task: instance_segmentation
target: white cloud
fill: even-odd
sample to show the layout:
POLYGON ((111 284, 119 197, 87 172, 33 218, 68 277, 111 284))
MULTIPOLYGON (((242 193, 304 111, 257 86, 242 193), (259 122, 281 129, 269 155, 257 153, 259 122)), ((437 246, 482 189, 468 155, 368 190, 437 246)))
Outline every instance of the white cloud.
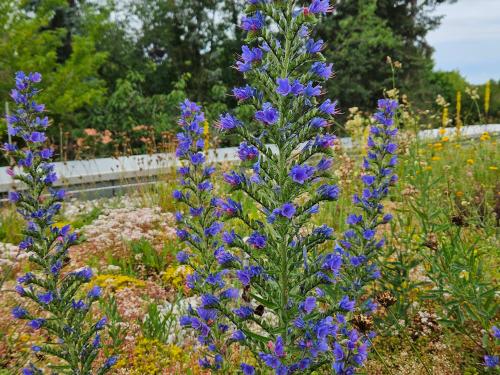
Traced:
POLYGON ((428 34, 428 41, 435 49, 436 68, 444 70, 458 69, 471 83, 483 83, 490 78, 500 79, 500 0, 459 0, 454 4, 445 4, 438 7, 434 13, 444 16, 441 26, 428 34))

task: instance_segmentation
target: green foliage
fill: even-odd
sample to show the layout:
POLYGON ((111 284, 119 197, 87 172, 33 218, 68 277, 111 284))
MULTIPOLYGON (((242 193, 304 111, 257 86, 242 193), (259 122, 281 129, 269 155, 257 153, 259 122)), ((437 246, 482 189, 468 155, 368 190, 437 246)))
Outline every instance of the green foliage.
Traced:
MULTIPOLYGON (((3 1, 0 5, 0 30, 3 30, 3 36, 0 40, 0 101, 6 101, 12 82, 11 78, 17 70, 39 71, 44 76, 45 88, 39 98, 51 108, 51 115, 57 120, 70 123, 75 120, 75 112, 86 106, 99 102, 105 93, 104 82, 99 78, 98 70, 106 60, 107 52, 97 52, 95 48, 95 41, 92 35, 85 35, 69 28, 69 23, 55 24, 57 12, 60 8, 67 10, 67 2, 60 0, 38 1, 34 9, 26 9, 21 2, 3 1)), ((81 14, 82 20, 85 21, 86 14, 81 14)))
POLYGON ((7 207, 2 209, 2 213, 0 217, 0 242, 16 244, 22 239, 22 232, 24 228, 24 222, 21 216, 15 211, 14 207, 7 207))
POLYGON ((386 56, 395 56, 397 51, 402 45, 387 24, 387 21, 381 18, 376 14, 377 8, 377 0, 356 0, 356 9, 351 12, 345 9, 349 5, 339 5, 338 11, 340 15, 332 17, 332 21, 325 20, 320 29, 320 36, 326 40, 333 40, 329 43, 334 47, 325 52, 327 59, 333 62, 336 70, 336 79, 326 86, 333 97, 339 98, 342 107, 355 106, 366 108, 372 107, 376 99, 382 95, 382 88, 390 86, 390 77, 385 60, 386 56))
POLYGON ((120 347, 124 342, 125 336, 125 332, 123 328, 123 324, 124 322, 118 310, 118 306, 115 297, 111 295, 105 300, 101 300, 99 303, 100 308, 108 319, 108 325, 107 334, 111 341, 111 345, 105 348, 105 354, 108 356, 112 354, 120 353, 120 347))
POLYGON ((90 212, 81 214, 77 216, 73 221, 72 219, 72 226, 74 229, 78 229, 82 228, 82 227, 90 224, 100 216, 103 211, 102 208, 96 207, 94 207, 90 212))
POLYGON ((109 263, 114 265, 119 266, 124 274, 134 276, 141 274, 145 276, 152 274, 158 274, 163 271, 164 271, 168 263, 168 256, 172 251, 167 242, 164 246, 161 251, 156 250, 151 243, 145 239, 131 241, 128 245, 130 252, 129 256, 121 258, 111 258, 109 263))
POLYGON ((173 333, 173 329, 176 325, 176 321, 177 317, 174 313, 175 308, 179 303, 178 297, 173 303, 169 303, 166 311, 161 311, 156 303, 152 303, 148 305, 147 312, 144 320, 139 322, 143 336, 149 339, 155 339, 163 343, 168 343, 173 333))

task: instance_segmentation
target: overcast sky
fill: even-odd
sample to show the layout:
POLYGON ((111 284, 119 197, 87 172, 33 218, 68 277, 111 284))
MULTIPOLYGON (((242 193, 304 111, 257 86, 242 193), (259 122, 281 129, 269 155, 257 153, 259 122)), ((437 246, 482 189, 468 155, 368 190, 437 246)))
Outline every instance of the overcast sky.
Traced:
POLYGON ((444 15, 441 26, 436 30, 428 34, 427 40, 435 49, 434 57, 436 62, 436 69, 451 70, 457 69, 472 83, 485 83, 489 78, 500 79, 500 0, 459 0, 454 4, 447 4, 439 6, 436 10, 436 14, 444 15))

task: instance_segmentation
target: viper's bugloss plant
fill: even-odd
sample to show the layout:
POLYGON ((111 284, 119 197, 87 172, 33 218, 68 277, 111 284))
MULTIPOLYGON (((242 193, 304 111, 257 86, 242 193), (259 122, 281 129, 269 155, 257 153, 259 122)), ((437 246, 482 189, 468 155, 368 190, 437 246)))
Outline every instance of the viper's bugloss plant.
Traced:
MULTIPOLYGON (((17 306, 11 311, 14 317, 25 321, 32 330, 43 330, 48 335, 45 341, 31 347, 38 358, 47 358, 46 367, 51 369, 52 373, 83 374, 106 374, 116 361, 116 357, 109 357, 100 368, 96 368, 95 361, 102 345, 100 332, 105 328, 106 318, 91 322, 91 305, 100 298, 101 290, 96 286, 90 289, 83 286, 92 279, 92 271, 89 267, 71 271, 64 271, 70 260, 67 250, 78 241, 76 233, 72 232, 69 225, 61 227, 54 225, 54 218, 61 208, 61 204, 65 194, 64 190, 55 188, 54 183, 57 179, 51 159, 54 151, 46 145, 46 131, 49 125, 48 117, 44 116, 45 106, 36 102, 36 98, 40 91, 36 86, 42 79, 41 74, 17 72, 15 78, 15 87, 11 92, 11 97, 17 106, 15 112, 7 118, 9 135, 20 138, 18 144, 10 143, 4 144, 4 149, 17 164, 17 169, 9 168, 9 174, 23 185, 23 190, 13 191, 9 194, 10 200, 16 204, 18 211, 26 221, 24 232, 24 238, 19 245, 20 249, 28 253, 33 271, 19 277, 16 291, 27 303, 17 306)), ((44 373, 42 369, 37 367, 37 363, 31 363, 22 372, 27 375, 44 373)))
POLYGON ((223 369, 223 351, 224 341, 229 327, 225 322, 224 316, 220 311, 224 303, 239 296, 237 290, 226 286, 225 278, 227 271, 221 266, 233 261, 224 250, 219 238, 223 225, 220 219, 222 209, 228 212, 232 210, 241 210, 240 205, 233 201, 225 202, 214 198, 212 194, 213 184, 210 180, 215 168, 206 165, 204 150, 206 141, 203 132, 204 114, 196 103, 186 100, 181 106, 181 117, 179 121, 182 131, 177 134, 178 144, 176 154, 182 164, 178 170, 181 188, 173 192, 173 198, 187 207, 186 212, 177 211, 176 216, 177 224, 177 236, 188 248, 177 253, 177 260, 183 264, 189 264, 195 271, 187 277, 187 286, 195 293, 201 296, 200 306, 189 308, 188 315, 181 317, 180 326, 189 327, 196 331, 201 344, 207 348, 206 356, 199 361, 202 368, 223 369))
MULTIPOLYGON (((307 373, 326 367, 338 374, 351 374, 366 361, 371 331, 360 328, 363 322, 360 316, 369 316, 377 305, 370 300, 360 301, 364 284, 379 275, 375 262, 376 251, 384 242, 376 238, 376 227, 391 217, 382 213, 381 202, 395 178, 392 171, 396 146, 392 140, 396 132, 392 119, 398 103, 388 100, 381 100, 369 141, 370 150, 363 165, 363 191, 352 201, 361 211, 348 217, 348 221, 352 228, 339 238, 332 252, 327 250, 327 242, 336 238, 333 229, 325 225, 312 225, 312 219, 324 202, 337 200, 340 192, 330 171, 333 162, 331 150, 336 138, 330 130, 333 117, 338 113, 337 103, 324 97, 323 83, 333 76, 332 64, 326 62, 321 52, 326 44, 313 38, 313 28, 320 18, 332 10, 328 0, 314 0, 303 8, 298 1, 248 0, 248 8, 240 26, 249 33, 235 68, 243 73, 249 84, 232 90, 238 101, 254 105, 256 133, 231 113, 221 115, 218 126, 221 131, 233 133, 243 139, 237 151, 242 164, 223 176, 234 196, 245 196, 245 205, 230 199, 214 198, 209 191, 212 186, 205 171, 199 107, 189 102, 183 103, 178 153, 184 164, 180 167, 182 191, 176 191, 173 197, 189 206, 189 216, 177 215, 180 223, 178 236, 187 243, 189 250, 180 252, 179 260, 190 264, 196 271, 188 281, 188 286, 201 296, 200 306, 182 319, 181 324, 195 329, 210 353, 200 362, 203 367, 223 370, 233 343, 248 348, 261 363, 279 374, 307 373), (254 212, 246 211, 249 201, 254 212), (222 220, 229 227, 224 230, 222 220), (226 284, 238 285, 237 289, 226 284)), ((255 366, 242 362, 240 369, 245 374, 255 374, 255 366)))

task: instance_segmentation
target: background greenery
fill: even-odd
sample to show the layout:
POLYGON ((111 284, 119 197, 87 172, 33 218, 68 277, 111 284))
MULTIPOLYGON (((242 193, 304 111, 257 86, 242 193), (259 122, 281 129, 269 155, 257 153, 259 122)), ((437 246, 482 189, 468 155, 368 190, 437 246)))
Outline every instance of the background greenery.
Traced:
MULTIPOLYGON (((17 70, 40 71, 44 77, 44 100, 57 126, 53 127, 52 139, 62 157, 68 158, 150 151, 150 145, 169 138, 168 131, 174 131, 178 102, 186 96, 205 104, 210 121, 214 120, 221 111, 235 107, 234 99, 229 95, 232 87, 242 83, 241 74, 227 67, 233 65, 242 43, 242 32, 237 26, 245 0, 121 0, 0 0, 0 104, 7 100, 13 75, 17 70), (96 136, 83 132, 86 128, 98 129, 103 145, 97 148, 96 136)), ((440 109, 434 102, 439 93, 449 103, 450 119, 454 119, 453 110, 456 106, 456 92, 471 86, 458 72, 439 72, 433 70, 432 49, 425 40, 428 31, 439 26, 440 18, 429 14, 433 8, 448 0, 339 0, 333 17, 325 18, 315 38, 328 40, 327 58, 334 63, 337 78, 329 83, 329 96, 338 99, 345 118, 350 107, 358 107, 362 112, 371 109, 386 87, 390 89, 392 76, 386 61, 387 55, 403 64, 396 77, 402 93, 410 93, 409 98, 415 109, 440 109)), ((462 111, 469 111, 466 123, 493 121, 500 118, 500 81, 492 81, 489 116, 480 117, 474 102, 463 94, 462 111)), ((484 102, 484 86, 478 86, 479 103, 484 102)), ((5 124, 1 124, 0 133, 5 138, 5 124)), ((244 108, 239 110, 242 117, 246 115, 244 108)), ((224 145, 232 140, 222 140, 224 145)))

